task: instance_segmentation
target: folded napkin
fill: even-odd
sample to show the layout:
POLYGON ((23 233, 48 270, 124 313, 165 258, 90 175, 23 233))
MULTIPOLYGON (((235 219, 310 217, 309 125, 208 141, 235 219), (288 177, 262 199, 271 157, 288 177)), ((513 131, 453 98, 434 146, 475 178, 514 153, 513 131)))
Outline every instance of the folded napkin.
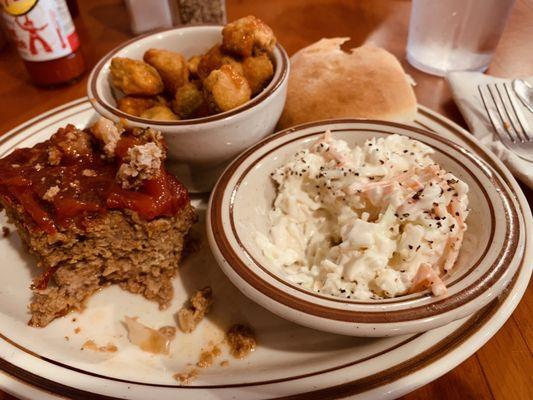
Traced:
MULTIPOLYGON (((511 82, 511 79, 496 78, 479 72, 451 72, 446 77, 452 91, 452 95, 471 131, 477 139, 497 155, 500 160, 504 162, 511 172, 520 180, 531 188, 533 188, 533 163, 527 161, 519 157, 503 145, 494 131, 486 112, 478 91, 478 85, 482 84, 504 82, 511 82)), ((523 114, 526 118, 530 128, 533 130, 533 114, 523 107, 523 114)), ((529 83, 533 84, 533 76, 525 79, 529 83)), ((521 103, 518 99, 516 103, 521 103)))

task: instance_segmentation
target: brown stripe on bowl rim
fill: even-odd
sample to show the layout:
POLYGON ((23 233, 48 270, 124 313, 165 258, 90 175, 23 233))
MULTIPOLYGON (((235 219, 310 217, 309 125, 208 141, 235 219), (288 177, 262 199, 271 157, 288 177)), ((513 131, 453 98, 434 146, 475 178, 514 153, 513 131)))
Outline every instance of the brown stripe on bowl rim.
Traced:
MULTIPOLYGON (((427 318, 444 313, 468 303, 481 295, 507 271, 509 263, 516 256, 519 232, 519 217, 510 197, 500 177, 492 173, 489 165, 479 157, 458 145, 429 131, 397 123, 373 120, 360 120, 347 118, 312 122, 289 128, 264 139, 241 154, 226 170, 220 178, 212 194, 210 216, 214 239, 219 250, 229 265, 245 282, 264 295, 285 306, 316 317, 346 322, 370 324, 407 322, 427 318), (224 232, 222 218, 222 206, 225 192, 230 181, 238 167, 252 154, 265 144, 290 134, 295 131, 334 123, 379 124, 416 132, 427 136, 452 148, 466 157, 480 169, 496 188, 505 207, 507 233, 499 255, 487 272, 467 287, 450 297, 438 300, 433 303, 412 308, 385 312, 346 310, 318 304, 292 295, 267 282, 250 269, 234 250, 224 232)), ((233 221, 232 209, 235 196, 239 183, 231 191, 230 199, 229 220, 233 221)), ((296 289, 311 297, 311 292, 292 285, 285 280, 275 279, 289 287, 296 289)), ((256 260, 250 258, 257 267, 264 271, 269 269, 256 260)), ((238 243, 241 249, 251 257, 242 244, 238 243)), ((342 300, 349 304, 360 304, 350 300, 342 300)), ((385 302, 379 303, 364 303, 367 304, 390 304, 385 302)), ((321 296, 330 301, 332 298, 321 296)), ((309 135, 295 139, 299 140, 309 135)))
POLYGON ((281 66, 276 65, 275 72, 279 66, 281 71, 277 79, 270 82, 265 89, 247 102, 240 106, 227 111, 205 117, 172 121, 160 121, 137 117, 126 113, 108 104, 99 94, 96 83, 99 75, 105 64, 121 50, 131 44, 147 37, 174 30, 184 30, 196 27, 215 27, 222 28, 222 25, 189 25, 191 26, 176 28, 177 27, 159 29, 133 38, 116 47, 103 57, 93 69, 89 77, 91 90, 94 97, 91 101, 95 101, 109 112, 120 118, 123 118, 134 122, 157 126, 183 126, 201 124, 226 119, 251 108, 267 99, 273 93, 278 90, 288 73, 289 58, 284 48, 277 42, 275 46, 279 52, 281 60, 281 66))
MULTIPOLYGON (((460 328, 425 351, 400 364, 396 365, 365 378, 306 393, 298 393, 292 396, 286 396, 278 399, 303 399, 307 400, 312 398, 333 399, 361 393, 370 389, 393 382, 403 377, 411 374, 437 361, 453 351, 460 345, 477 333, 495 314, 506 300, 518 281, 518 277, 524 267, 525 261, 523 257, 519 268, 508 287, 501 295, 470 318, 460 328)), ((43 378, 0 358, 0 369, 16 379, 39 389, 71 397, 75 395, 90 399, 105 399, 118 400, 118 398, 92 393, 43 378)), ((447 128, 460 138, 465 139, 471 147, 480 151, 480 155, 504 180, 510 188, 514 196, 518 197, 510 181, 498 164, 486 154, 476 142, 466 137, 458 128, 423 110, 419 110, 424 115, 447 128)), ((75 103, 67 107, 63 106, 50 114, 31 122, 36 123, 67 109, 79 105, 75 103)), ((44 361, 53 362, 15 343, 12 343, 16 347, 29 354, 44 361)), ((1 139, 14 136, 27 128, 31 124, 23 124, 22 126, 11 131, 1 139)), ((176 386, 176 388, 185 389, 202 388, 191 386, 176 386)), ((69 366, 64 366, 69 370, 69 366)))

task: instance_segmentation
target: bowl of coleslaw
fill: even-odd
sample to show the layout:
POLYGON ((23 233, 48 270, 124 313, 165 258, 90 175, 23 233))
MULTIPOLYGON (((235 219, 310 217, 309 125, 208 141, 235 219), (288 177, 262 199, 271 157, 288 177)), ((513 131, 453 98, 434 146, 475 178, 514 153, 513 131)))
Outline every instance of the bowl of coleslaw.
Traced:
POLYGON ((306 326, 325 331, 356 336, 386 336, 426 331, 472 314, 500 294, 516 271, 525 240, 515 199, 504 181, 478 156, 434 133, 409 126, 379 121, 339 120, 306 124, 277 133, 242 153, 221 176, 210 198, 207 225, 210 246, 220 266, 233 283, 248 297, 280 316, 306 326))

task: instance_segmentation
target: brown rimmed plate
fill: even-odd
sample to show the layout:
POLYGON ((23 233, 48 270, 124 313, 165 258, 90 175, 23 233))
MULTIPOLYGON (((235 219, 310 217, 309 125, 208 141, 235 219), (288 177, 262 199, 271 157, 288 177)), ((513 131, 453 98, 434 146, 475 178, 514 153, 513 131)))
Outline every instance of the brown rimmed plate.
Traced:
MULTIPOLYGON (((26 324, 28 317, 26 312, 33 262, 21 249, 15 233, 0 241, 2 260, 0 276, 4 283, 0 289, 0 388, 22 398, 56 399, 62 397, 92 399, 110 398, 159 399, 192 398, 197 399, 262 398, 337 398, 349 396, 368 399, 397 397, 436 378, 457 365, 478 349, 498 330, 515 308, 530 280, 532 261, 531 250, 522 257, 521 267, 507 290, 498 298, 473 316, 425 333, 387 338, 352 338, 315 331, 284 321, 252 303, 230 284, 217 266, 204 241, 201 250, 187 261, 175 283, 177 296, 169 311, 160 313, 155 305, 114 288, 105 289, 91 300, 83 314, 71 314, 44 329, 29 328, 26 324), (217 300, 213 314, 192 336, 179 335, 173 345, 171 357, 150 356, 139 352, 126 341, 120 320, 126 315, 139 316, 142 321, 155 327, 173 323, 172 315, 191 291, 204 284, 212 284, 217 300), (188 362, 196 363, 199 349, 210 340, 219 340, 221 327, 237 320, 251 324, 258 332, 259 346, 251 356, 241 361, 229 358, 229 367, 216 366, 200 371, 198 378, 188 386, 181 386, 172 379, 172 374, 182 370, 188 362), (115 355, 96 354, 80 350, 81 344, 90 338, 101 344, 111 340, 120 348, 115 355), (76 335, 73 330, 79 326, 82 330, 76 335)), ((58 127, 70 122, 80 126, 86 125, 95 115, 87 99, 80 99, 36 118, 0 138, 0 153, 17 147, 30 145, 47 137, 58 127)), ((421 108, 416 121, 476 152, 477 144, 469 142, 467 134, 445 119, 421 108)), ((517 196, 530 238, 532 226, 529 208, 515 181, 497 160, 489 156, 485 159, 506 181, 517 196)), ((205 212, 206 200, 198 197, 194 203, 205 212)), ((202 235, 202 224, 195 227, 202 235)))

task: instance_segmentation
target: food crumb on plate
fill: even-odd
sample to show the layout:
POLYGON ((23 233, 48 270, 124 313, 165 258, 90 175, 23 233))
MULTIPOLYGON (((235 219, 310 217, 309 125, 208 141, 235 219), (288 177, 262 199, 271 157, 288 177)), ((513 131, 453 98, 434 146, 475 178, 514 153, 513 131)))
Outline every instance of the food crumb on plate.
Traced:
POLYGON ((179 373, 177 373, 173 375, 174 379, 180 383, 185 385, 190 384, 193 380, 197 378, 198 374, 198 369, 194 368, 187 371, 179 373))
POLYGON ((107 345, 103 346, 99 346, 93 341, 95 340, 88 340, 82 345, 81 350, 89 350, 97 352, 112 353, 116 352, 118 350, 117 346, 112 343, 108 343, 107 345))
POLYGON ((204 288, 196 292, 189 300, 186 305, 179 310, 177 317, 179 326, 182 331, 186 333, 192 332, 204 317, 211 309, 213 302, 212 290, 211 287, 204 287, 204 288))
POLYGON ((76 327, 74 330, 75 335, 76 334, 80 333, 81 329, 80 327, 76 327))
POLYGON ((215 345, 207 349, 208 350, 203 350, 200 355, 199 360, 196 365, 201 368, 207 368, 213 365, 215 358, 219 357, 221 355, 221 351, 219 347, 215 345))
POLYGON ((228 367, 229 365, 229 361, 225 360, 221 361, 219 365, 222 367, 228 367))
POLYGON ((240 324, 235 324, 230 328, 226 334, 226 340, 229 346, 231 355, 236 358, 242 359, 255 350, 257 343, 254 332, 250 327, 240 324))

